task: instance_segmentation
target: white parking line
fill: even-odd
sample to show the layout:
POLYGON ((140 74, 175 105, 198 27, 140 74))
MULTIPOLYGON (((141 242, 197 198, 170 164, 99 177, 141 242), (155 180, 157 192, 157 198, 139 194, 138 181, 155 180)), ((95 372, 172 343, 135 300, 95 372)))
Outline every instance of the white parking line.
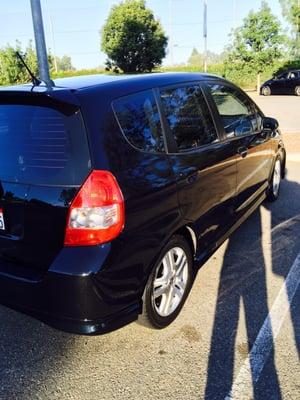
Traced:
POLYGON ((285 318, 290 308, 292 302, 300 283, 300 253, 299 253, 293 264, 281 289, 270 311, 261 328, 250 352, 247 358, 241 368, 233 384, 230 392, 225 398, 225 400, 244 399, 252 398, 252 394, 249 394, 250 381, 257 382, 270 353, 274 342, 279 333, 285 318))

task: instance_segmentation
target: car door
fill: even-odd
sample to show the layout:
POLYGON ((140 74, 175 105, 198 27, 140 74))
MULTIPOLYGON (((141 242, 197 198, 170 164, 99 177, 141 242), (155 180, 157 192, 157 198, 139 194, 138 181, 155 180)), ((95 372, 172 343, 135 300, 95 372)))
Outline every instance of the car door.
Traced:
POLYGON ((169 151, 168 156, 176 178, 178 191, 178 199, 183 219, 186 224, 192 225, 201 248, 213 245, 218 237, 228 230, 228 225, 232 224, 233 200, 236 189, 236 154, 232 151, 232 147, 221 142, 218 132, 218 127, 215 123, 212 116, 212 111, 198 82, 168 87, 164 87, 159 90, 160 101, 168 142, 169 151))
POLYGON ((263 115, 257 107, 246 94, 234 86, 223 82, 218 83, 210 83, 208 87, 217 107, 223 127, 226 140, 230 142, 231 145, 238 157, 237 162, 237 191, 235 203, 235 207, 236 217, 238 218, 254 205, 260 196, 263 196, 268 184, 272 160, 272 152, 270 138, 271 132, 264 132, 262 121, 263 115))
POLYGON ((271 93, 274 94, 286 94, 287 91, 287 87, 288 73, 284 73, 279 75, 275 78, 270 86, 271 86, 271 93))
POLYGON ((300 73, 296 71, 291 71, 288 76, 288 78, 286 82, 286 90, 287 94, 295 94, 295 88, 298 86, 300 86, 300 73))

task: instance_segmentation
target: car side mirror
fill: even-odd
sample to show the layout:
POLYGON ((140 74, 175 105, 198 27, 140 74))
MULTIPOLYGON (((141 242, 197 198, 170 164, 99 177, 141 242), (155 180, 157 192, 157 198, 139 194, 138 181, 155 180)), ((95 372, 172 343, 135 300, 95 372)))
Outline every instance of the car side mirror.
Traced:
POLYGON ((278 129, 279 125, 278 121, 276 119, 269 117, 264 117, 263 120, 263 129, 266 130, 274 131, 278 129))

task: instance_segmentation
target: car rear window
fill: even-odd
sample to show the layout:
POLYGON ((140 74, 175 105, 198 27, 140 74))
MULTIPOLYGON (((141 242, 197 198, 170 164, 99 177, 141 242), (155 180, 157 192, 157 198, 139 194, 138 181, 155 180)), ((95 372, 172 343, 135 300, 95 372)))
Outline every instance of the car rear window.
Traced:
POLYGON ((164 143, 160 118, 153 91, 149 90, 124 97, 114 101, 113 105, 117 118, 125 136, 130 143, 135 147, 141 150, 149 152, 164 152, 164 143))
POLYGON ((28 105, 8 104, 10 105, 0 105, 0 179, 8 181, 48 185, 81 184, 90 167, 89 151, 83 123, 78 113, 67 117, 55 109, 47 107, 28 105))

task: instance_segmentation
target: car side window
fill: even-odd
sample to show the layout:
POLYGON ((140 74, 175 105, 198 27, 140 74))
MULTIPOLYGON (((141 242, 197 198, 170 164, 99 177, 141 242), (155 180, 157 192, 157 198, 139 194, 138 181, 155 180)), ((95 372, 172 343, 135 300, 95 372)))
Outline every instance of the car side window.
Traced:
POLYGON ((163 109, 172 134, 175 140, 179 152, 194 149, 204 145, 210 144, 219 141, 218 136, 211 116, 207 105, 201 90, 200 86, 196 85, 183 86, 174 88, 161 89, 161 100, 163 109))
POLYGON ((254 134, 258 129, 258 122, 255 108, 248 98, 239 91, 229 86, 221 84, 209 84, 208 86, 221 118, 224 128, 226 137, 231 138, 245 135, 254 134))
POLYGON ((277 76, 278 81, 279 80, 284 80, 288 78, 288 74, 286 73, 284 73, 277 76))
POLYGON ((152 90, 141 92, 118 99, 113 102, 113 107, 120 125, 128 141, 135 147, 141 150, 149 152, 164 152, 164 143, 161 122, 154 94, 152 90))

